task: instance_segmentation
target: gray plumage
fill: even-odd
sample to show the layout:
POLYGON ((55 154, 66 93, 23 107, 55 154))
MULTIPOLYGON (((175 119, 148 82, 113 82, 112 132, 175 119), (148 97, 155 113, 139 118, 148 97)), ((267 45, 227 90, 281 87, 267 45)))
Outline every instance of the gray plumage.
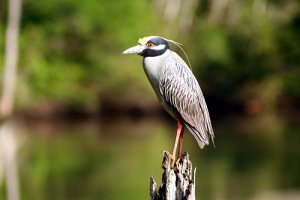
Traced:
MULTIPOLYGON (((144 57, 143 64, 145 72, 163 108, 172 116, 187 127, 196 140, 201 149, 202 148, 209 143, 210 139, 214 141, 214 133, 212 128, 208 110, 200 87, 191 70, 178 54, 170 50, 168 41, 178 46, 179 46, 177 42, 157 36, 150 36, 139 39, 139 44, 124 51, 123 54, 130 54, 135 53, 144 57)), ((176 144, 175 142, 173 153, 176 151, 176 144)), ((181 128, 177 129, 181 131, 181 128)))
POLYGON ((200 87, 196 79, 191 70, 178 54, 168 49, 164 54, 154 57, 145 57, 143 62, 145 72, 163 108, 175 118, 180 117, 185 125, 194 137, 201 148, 209 144, 209 139, 210 137, 213 143, 214 133, 212 128, 208 110, 200 87))

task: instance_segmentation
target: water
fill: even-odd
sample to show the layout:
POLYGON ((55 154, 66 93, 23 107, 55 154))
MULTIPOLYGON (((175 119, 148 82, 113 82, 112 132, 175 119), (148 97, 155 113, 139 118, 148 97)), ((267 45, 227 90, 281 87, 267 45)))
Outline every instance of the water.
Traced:
MULTIPOLYGON (((161 167, 162 149, 171 151, 176 131, 176 121, 159 120, 144 118, 146 119, 118 119, 110 121, 66 122, 37 122, 23 123, 22 130, 25 140, 18 156, 20 184, 22 199, 38 200, 69 199, 104 199, 108 200, 123 199, 149 199, 149 177, 153 176, 160 184, 162 171, 161 167)), ((278 116, 268 115, 257 118, 233 116, 214 122, 214 127, 216 134, 216 148, 210 147, 200 150, 190 134, 185 134, 183 149, 190 153, 190 158, 197 170, 196 181, 196 191, 197 199, 214 200, 228 199, 232 200, 247 199, 251 200, 280 199, 300 199, 300 195, 298 191, 300 187, 300 128, 299 124, 283 122, 278 116)), ((1 184, 0 189, 0 199, 5 198, 5 184, 1 184)))

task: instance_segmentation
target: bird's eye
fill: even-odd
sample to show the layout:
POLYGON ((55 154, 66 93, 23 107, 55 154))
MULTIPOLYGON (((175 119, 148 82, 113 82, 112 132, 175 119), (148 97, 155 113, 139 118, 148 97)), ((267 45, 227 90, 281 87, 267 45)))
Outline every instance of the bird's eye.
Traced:
POLYGON ((150 48, 154 46, 154 44, 150 42, 151 43, 147 43, 147 47, 150 48))

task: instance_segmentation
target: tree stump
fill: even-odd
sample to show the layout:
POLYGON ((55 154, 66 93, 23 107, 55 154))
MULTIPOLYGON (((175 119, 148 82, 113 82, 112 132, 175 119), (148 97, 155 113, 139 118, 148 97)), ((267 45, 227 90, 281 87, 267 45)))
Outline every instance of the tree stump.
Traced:
POLYGON ((165 151, 163 153, 163 158, 162 167, 164 171, 162 175, 162 183, 157 192, 156 183, 152 176, 150 179, 150 200, 195 200, 195 178, 196 168, 193 172, 192 165, 188 153, 183 153, 183 155, 179 158, 175 164, 174 168, 172 168, 169 158, 169 153, 165 151))

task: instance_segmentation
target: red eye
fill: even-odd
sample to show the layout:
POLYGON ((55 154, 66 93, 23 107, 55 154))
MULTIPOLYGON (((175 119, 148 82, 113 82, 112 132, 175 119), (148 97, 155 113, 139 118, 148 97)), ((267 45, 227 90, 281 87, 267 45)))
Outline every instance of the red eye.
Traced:
POLYGON ((147 43, 147 47, 150 48, 154 46, 154 44, 150 42, 151 43, 147 43))

